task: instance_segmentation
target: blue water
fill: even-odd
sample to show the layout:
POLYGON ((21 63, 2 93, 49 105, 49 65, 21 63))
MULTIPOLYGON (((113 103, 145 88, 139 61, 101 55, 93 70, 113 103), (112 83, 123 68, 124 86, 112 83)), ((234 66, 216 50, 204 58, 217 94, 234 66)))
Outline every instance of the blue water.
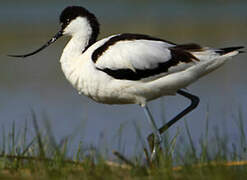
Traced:
POLYGON ((247 2, 245 1, 240 1, 228 3, 211 2, 201 3, 189 3, 185 1, 175 2, 169 1, 167 2, 159 1, 152 3, 143 2, 143 3, 134 2, 130 3, 123 1, 111 2, 113 1, 91 1, 87 0, 82 2, 74 1, 69 2, 66 0, 47 2, 48 3, 42 2, 30 1, 25 3, 25 1, 18 1, 2 1, 0 8, 0 23, 14 24, 15 23, 53 23, 57 20, 62 9, 69 5, 79 5, 87 8, 94 12, 97 12, 97 16, 102 20, 107 22, 116 21, 130 21, 142 18, 144 21, 148 19, 163 22, 167 22, 182 19, 186 19, 190 21, 204 21, 209 22, 227 19, 242 22, 246 22, 247 10, 246 12, 247 2))

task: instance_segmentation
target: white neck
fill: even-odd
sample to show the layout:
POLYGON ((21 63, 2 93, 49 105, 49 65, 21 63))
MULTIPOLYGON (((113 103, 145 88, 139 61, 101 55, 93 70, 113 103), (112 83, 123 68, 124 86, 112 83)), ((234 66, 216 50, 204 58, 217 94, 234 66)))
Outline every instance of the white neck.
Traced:
POLYGON ((83 51, 89 43, 90 38, 92 34, 92 29, 87 19, 86 18, 78 17, 70 23, 64 30, 64 35, 68 35, 72 37, 64 49, 61 59, 60 58, 61 63, 69 64, 73 63, 73 62, 77 57, 81 55, 83 51))
POLYGON ((77 34, 73 36, 64 49, 61 57, 60 61, 62 64, 65 63, 73 63, 74 60, 83 53, 83 51, 86 47, 88 45, 90 36, 88 34, 88 36, 81 34, 77 34))
MULTIPOLYGON (((83 51, 86 47, 88 45, 90 36, 92 34, 87 34, 86 36, 85 32, 83 33, 78 33, 73 35, 71 39, 66 46, 63 51, 60 61, 62 68, 63 71, 66 77, 71 83, 74 87, 76 80, 77 82, 78 75, 77 77, 74 73, 76 72, 75 69, 77 66, 78 61, 82 61, 83 60, 78 57, 81 55, 82 55, 83 51)), ((88 33, 90 32, 88 31, 87 31, 88 33)))
POLYGON ((63 71, 67 79, 75 86, 76 83, 78 79, 78 75, 76 75, 76 68, 78 67, 78 63, 81 63, 83 60, 83 58, 80 58, 83 53, 83 52, 91 42, 89 42, 91 37, 93 34, 93 30, 89 22, 86 18, 81 17, 77 17, 76 19, 70 22, 68 26, 64 29, 63 33, 64 35, 68 35, 72 37, 64 49, 60 60, 62 68, 63 71))

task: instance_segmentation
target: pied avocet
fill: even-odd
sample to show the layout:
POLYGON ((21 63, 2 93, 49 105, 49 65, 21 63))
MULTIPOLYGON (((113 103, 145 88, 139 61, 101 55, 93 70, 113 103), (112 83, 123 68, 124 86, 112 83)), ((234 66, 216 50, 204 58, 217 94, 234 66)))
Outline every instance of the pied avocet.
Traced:
POLYGON ((128 33, 113 35, 96 42, 99 32, 99 24, 95 16, 85 8, 76 6, 71 6, 64 9, 60 16, 61 30, 49 41, 39 49, 31 53, 23 55, 9 55, 13 57, 20 57, 24 58, 35 54, 48 46, 64 35, 71 36, 71 39, 64 49, 60 60, 63 72, 68 80, 78 91, 98 102, 108 104, 138 104, 142 106, 152 126, 154 134, 149 135, 149 142, 152 159, 155 156, 157 147, 161 140, 161 134, 178 120, 197 106, 199 102, 199 98, 183 90, 181 90, 197 80, 201 77, 223 65, 228 59, 242 52, 237 50, 244 47, 232 47, 217 49, 207 47, 203 47, 195 43, 185 44, 177 44, 158 38, 141 34, 132 34, 128 33), (148 101, 167 95, 174 95, 179 94, 191 100, 191 105, 166 124, 160 128, 157 127, 147 106, 148 101))

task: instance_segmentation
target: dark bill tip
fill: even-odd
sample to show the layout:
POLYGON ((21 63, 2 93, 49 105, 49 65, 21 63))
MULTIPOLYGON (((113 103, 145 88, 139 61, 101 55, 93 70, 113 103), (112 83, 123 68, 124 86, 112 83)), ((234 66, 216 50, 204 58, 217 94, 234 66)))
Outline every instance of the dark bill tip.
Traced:
POLYGON ((33 52, 27 54, 21 55, 8 55, 6 56, 12 57, 23 58, 27 58, 25 57, 31 56, 41 51, 53 43, 63 35, 63 32, 61 31, 59 31, 56 35, 45 44, 41 47, 33 52))

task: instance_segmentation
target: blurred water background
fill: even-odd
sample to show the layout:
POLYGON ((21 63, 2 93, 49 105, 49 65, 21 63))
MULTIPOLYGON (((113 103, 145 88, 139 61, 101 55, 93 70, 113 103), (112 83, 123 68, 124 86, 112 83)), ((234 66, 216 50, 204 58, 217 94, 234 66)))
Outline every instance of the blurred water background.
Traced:
MULTIPOLYGON (((106 147, 110 150, 119 148, 119 142, 127 154, 133 154, 137 148, 135 128, 134 123, 139 127, 144 138, 151 131, 141 108, 136 105, 112 106, 95 103, 88 98, 79 95, 66 80, 60 68, 59 59, 62 51, 68 39, 59 40, 55 45, 36 55, 26 59, 15 59, 7 57, 6 54, 20 54, 29 52, 39 47, 59 30, 58 18, 63 8, 69 5, 81 5, 95 13, 101 24, 101 31, 100 38, 113 34, 124 32, 142 33, 163 38, 178 43, 196 42, 206 46, 221 47, 247 45, 247 1, 195 1, 191 0, 163 1, 159 0, 149 1, 115 1, 111 0, 101 1, 86 0, 80 1, 56 0, 50 1, 8 0, 1 0, 0 14, 0 119, 1 131, 11 129, 11 125, 14 121, 18 129, 22 129, 26 121, 32 133, 31 109, 35 112, 39 125, 44 128, 45 124, 44 119, 48 119, 56 140, 59 141, 65 137, 72 136, 77 145, 81 141, 85 144, 100 147, 106 147), (122 127, 122 140, 119 134, 122 127)), ((214 131, 217 127, 220 133, 229 136, 229 142, 236 142, 239 132, 238 119, 247 120, 247 82, 246 78, 247 54, 242 54, 230 61, 224 66, 188 87, 190 92, 200 97, 201 102, 197 109, 188 115, 186 119, 195 142, 200 138, 205 129, 207 117, 209 125, 209 139, 213 139, 215 135, 214 131)), ((168 120, 183 109, 189 102, 180 96, 164 97, 149 103, 157 124, 162 125, 164 119, 168 120)), ((182 120, 168 130, 172 135, 180 128, 180 142, 186 142, 188 138, 185 136, 184 121, 182 120)), ((35 134, 30 133, 30 137, 35 134)))

